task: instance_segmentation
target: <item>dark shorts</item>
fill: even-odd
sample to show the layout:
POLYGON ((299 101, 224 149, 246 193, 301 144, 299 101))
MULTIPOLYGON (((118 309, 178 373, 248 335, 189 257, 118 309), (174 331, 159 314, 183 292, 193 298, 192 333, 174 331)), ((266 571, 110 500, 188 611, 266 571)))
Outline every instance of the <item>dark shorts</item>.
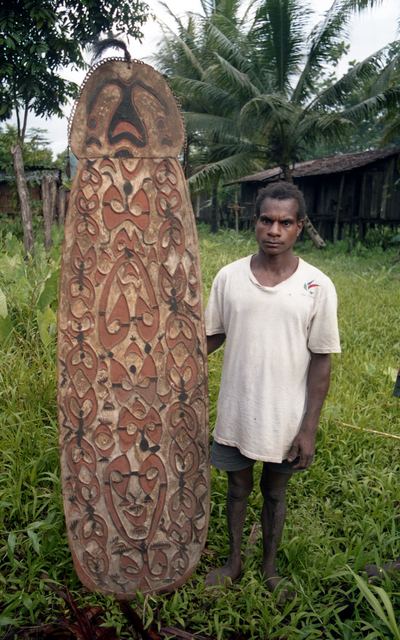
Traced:
MULTIPOLYGON (((245 456, 240 452, 238 448, 220 444, 214 440, 212 444, 210 460, 212 466, 220 470, 227 471, 239 471, 254 465, 256 461, 245 456)), ((292 469, 299 461, 298 456, 294 461, 290 463, 286 460, 281 463, 267 462, 263 462, 266 468, 272 471, 285 474, 293 474, 301 471, 304 469, 292 469)))

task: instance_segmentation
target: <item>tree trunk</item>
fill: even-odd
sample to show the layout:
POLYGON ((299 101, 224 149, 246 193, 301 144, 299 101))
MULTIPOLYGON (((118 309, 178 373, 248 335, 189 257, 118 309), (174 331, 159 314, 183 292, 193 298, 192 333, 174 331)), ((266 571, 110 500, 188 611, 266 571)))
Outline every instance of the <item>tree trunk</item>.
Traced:
POLYGON ((51 176, 47 175, 42 178, 42 195, 43 209, 44 231, 44 239, 45 249, 47 253, 50 251, 52 243, 51 232, 54 220, 55 207, 56 203, 56 184, 54 178, 51 176))
MULTIPOLYGON (((310 220, 306 213, 304 220, 304 227, 309 235, 314 244, 318 248, 327 246, 326 244, 317 231, 310 220)), ((281 165, 284 176, 285 181, 293 184, 293 180, 291 171, 289 165, 281 165)))
POLYGON ((26 133, 27 125, 27 121, 29 109, 29 101, 25 101, 24 117, 22 130, 21 139, 21 143, 24 143, 24 141, 26 133))
POLYGON ((64 187, 59 188, 59 204, 58 223, 59 228, 65 224, 66 197, 66 195, 64 187))
POLYGON ((24 235, 24 247, 25 253, 30 254, 33 258, 34 254, 34 242, 32 218, 29 195, 24 170, 21 147, 17 145, 11 147, 11 153, 13 157, 14 169, 16 177, 18 194, 19 198, 22 218, 24 235))
POLYGON ((307 214, 306 213, 304 220, 304 227, 312 240, 314 244, 317 248, 323 247, 327 246, 325 242, 318 233, 317 231, 310 220, 307 214))
POLYGON ((216 233, 218 230, 218 220, 217 197, 217 183, 214 183, 212 190, 211 209, 211 230, 210 228, 211 233, 216 233))

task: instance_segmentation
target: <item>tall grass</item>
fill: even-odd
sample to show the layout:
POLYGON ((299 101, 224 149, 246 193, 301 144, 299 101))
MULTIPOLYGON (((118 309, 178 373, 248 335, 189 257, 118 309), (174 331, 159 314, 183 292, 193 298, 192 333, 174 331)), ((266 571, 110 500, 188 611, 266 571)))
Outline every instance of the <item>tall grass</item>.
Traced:
MULTIPOLYGON (((183 587, 170 596, 143 597, 139 592, 133 605, 148 627, 172 626, 215 639, 262 638, 342 638, 346 640, 398 637, 400 602, 399 583, 386 578, 380 592, 369 587, 358 575, 364 564, 391 560, 400 553, 399 439, 370 433, 369 429, 400 436, 400 406, 392 391, 400 357, 399 311, 400 307, 400 263, 392 263, 393 253, 360 250, 358 254, 345 254, 331 248, 323 252, 307 251, 299 245, 298 254, 328 274, 335 283, 339 298, 339 319, 343 353, 333 359, 331 388, 320 420, 316 459, 310 470, 296 475, 290 482, 288 492, 288 516, 279 553, 279 571, 295 584, 296 600, 279 606, 277 597, 268 593, 260 575, 261 547, 245 560, 241 581, 217 590, 204 589, 204 575, 213 567, 223 563, 229 551, 225 517, 226 476, 212 469, 210 528, 206 548, 198 569, 183 587), (362 427, 358 431, 341 423, 362 427)), ((106 624, 115 626, 123 637, 125 620, 113 598, 87 592, 76 578, 67 544, 62 508, 56 417, 56 347, 50 315, 56 311, 52 285, 58 275, 58 256, 56 248, 49 260, 42 255, 31 267, 19 262, 24 284, 3 274, 2 259, 19 253, 11 238, 0 243, 0 289, 6 293, 9 332, 0 343, 0 622, 5 632, 55 619, 66 606, 46 585, 40 574, 47 574, 62 588, 68 587, 82 607, 100 605, 107 609, 106 624), (15 292, 28 291, 21 303, 15 292)), ((214 275, 224 265, 257 250, 251 233, 237 235, 229 230, 212 236, 202 227, 199 233, 205 295, 207 299, 214 275)), ((210 357, 210 424, 213 429, 223 353, 221 349, 210 357)), ((259 520, 262 500, 257 483, 250 499, 245 534, 247 539, 254 523, 259 520)), ((256 464, 256 475, 260 476, 261 464, 256 464)))

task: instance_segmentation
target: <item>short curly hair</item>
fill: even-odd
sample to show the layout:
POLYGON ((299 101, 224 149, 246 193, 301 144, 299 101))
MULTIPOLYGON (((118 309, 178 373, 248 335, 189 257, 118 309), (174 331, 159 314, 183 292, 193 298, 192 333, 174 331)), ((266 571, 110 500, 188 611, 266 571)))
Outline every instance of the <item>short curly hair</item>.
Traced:
POLYGON ((282 200, 293 199, 298 203, 297 221, 304 220, 306 213, 306 203, 303 194, 296 185, 282 181, 271 183, 266 187, 261 189, 257 197, 254 205, 255 217, 259 219, 261 206, 264 200, 268 198, 282 200))

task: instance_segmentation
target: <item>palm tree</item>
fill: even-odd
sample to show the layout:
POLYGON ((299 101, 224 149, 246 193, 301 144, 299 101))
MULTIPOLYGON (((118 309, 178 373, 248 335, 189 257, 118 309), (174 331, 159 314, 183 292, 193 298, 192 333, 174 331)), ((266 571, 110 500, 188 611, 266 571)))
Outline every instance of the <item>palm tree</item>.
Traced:
POLYGON ((257 159, 258 146, 241 136, 234 116, 240 106, 235 98, 219 88, 208 75, 214 60, 213 24, 217 24, 222 33, 226 31, 231 34, 233 27, 238 35, 243 31, 246 20, 246 13, 239 20, 237 16, 240 6, 240 0, 201 0, 204 15, 188 14, 185 24, 166 7, 176 21, 176 31, 174 32, 164 26, 164 39, 158 51, 153 57, 154 64, 166 77, 180 100, 186 122, 187 140, 184 161, 184 170, 190 186, 196 190, 207 188, 211 193, 211 231, 217 231, 217 190, 219 182, 252 170, 258 170, 262 168, 257 159), (198 149, 193 159, 189 153, 192 148, 198 149))
MULTIPOLYGON (((328 65, 336 59, 352 13, 373 4, 373 0, 335 0, 321 22, 311 29, 311 11, 304 0, 264 0, 249 3, 247 12, 239 18, 239 2, 235 0, 202 0, 203 15, 190 14, 186 27, 178 18, 178 34, 165 30, 163 47, 156 57, 156 65, 165 73, 182 103, 190 141, 201 141, 201 165, 192 170, 188 183, 196 188, 236 178, 257 168, 280 165, 286 181, 292 181, 291 167, 319 140, 337 140, 349 134, 357 117, 364 117, 383 105, 388 97, 383 91, 378 92, 350 108, 343 107, 347 94, 361 83, 381 72, 384 66, 384 52, 380 52, 353 67, 347 74, 327 88, 320 90, 320 79, 328 65)), ((306 226, 316 246, 325 244, 308 220, 306 226)), ((391 102, 399 98, 392 91, 391 102)))

